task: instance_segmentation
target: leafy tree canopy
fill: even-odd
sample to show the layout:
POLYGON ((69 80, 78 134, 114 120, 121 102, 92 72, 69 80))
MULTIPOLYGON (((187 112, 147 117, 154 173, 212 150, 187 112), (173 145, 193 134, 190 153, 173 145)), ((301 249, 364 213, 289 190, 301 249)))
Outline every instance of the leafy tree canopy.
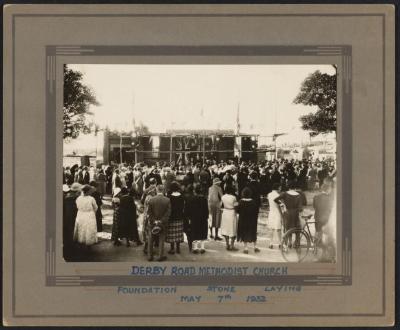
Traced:
POLYGON ((64 98, 63 109, 64 113, 63 115, 64 131, 63 138, 67 140, 70 139, 77 138, 80 133, 87 134, 91 132, 95 125, 89 121, 88 116, 92 114, 89 110, 90 105, 99 105, 99 104, 92 90, 82 82, 83 75, 81 72, 70 69, 65 65, 64 68, 64 98))
POLYGON ((296 104, 301 104, 309 106, 316 106, 318 107, 316 112, 312 112, 299 118, 302 124, 302 129, 310 131, 311 137, 323 133, 336 132, 336 128, 337 88, 337 76, 315 71, 304 80, 299 93, 293 101, 296 104))

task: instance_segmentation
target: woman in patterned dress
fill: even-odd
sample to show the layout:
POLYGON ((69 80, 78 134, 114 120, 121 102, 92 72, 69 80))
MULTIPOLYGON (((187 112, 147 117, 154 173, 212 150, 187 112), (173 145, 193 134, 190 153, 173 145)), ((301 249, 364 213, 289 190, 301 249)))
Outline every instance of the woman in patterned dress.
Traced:
POLYGON ((268 221, 268 226, 272 231, 272 235, 271 240, 269 246, 270 250, 274 248, 274 245, 278 245, 279 248, 281 241, 282 217, 281 210, 279 205, 274 200, 280 196, 279 189, 281 188, 279 183, 275 182, 273 185, 272 190, 268 195, 269 208, 268 221))
POLYGON ((175 254, 175 244, 176 246, 176 253, 180 253, 180 245, 184 240, 183 232, 184 218, 184 207, 185 203, 184 198, 180 191, 180 186, 178 182, 175 181, 170 184, 170 190, 171 192, 168 197, 170 198, 171 206, 171 214, 169 219, 166 238, 166 242, 170 243, 171 249, 167 252, 170 254, 175 254))
POLYGON ((112 236, 111 238, 114 243, 115 247, 121 245, 121 242, 119 241, 120 225, 120 201, 119 197, 121 192, 121 188, 117 187, 114 190, 112 201, 112 206, 114 211, 113 214, 112 236))

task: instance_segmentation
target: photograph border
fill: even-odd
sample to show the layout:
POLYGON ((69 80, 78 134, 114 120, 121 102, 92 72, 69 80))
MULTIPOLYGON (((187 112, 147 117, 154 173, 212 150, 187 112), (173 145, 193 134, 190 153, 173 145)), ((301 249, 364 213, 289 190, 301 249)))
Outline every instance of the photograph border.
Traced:
MULTIPOLYGON (((232 57, 249 56, 310 56, 322 56, 337 57, 341 65, 339 74, 342 78, 342 92, 340 93, 342 104, 342 144, 351 140, 351 135, 344 133, 351 131, 351 46, 343 45, 327 46, 215 46, 92 46, 62 45, 62 46, 46 46, 46 76, 47 86, 46 101, 47 117, 50 123, 55 121, 54 109, 57 108, 55 91, 57 82, 56 75, 56 65, 58 56, 88 56, 228 56, 232 57)), ((265 278, 252 276, 252 282, 248 282, 250 276, 233 276, 228 278, 229 282, 235 285, 272 285, 276 284, 295 285, 351 285, 351 171, 347 170, 348 175, 341 176, 342 186, 343 217, 342 221, 345 225, 342 232, 342 274, 316 275, 291 275, 265 278)), ((146 276, 112 275, 75 276, 61 275, 56 275, 55 249, 56 243, 56 222, 49 220, 56 218, 55 204, 51 198, 47 204, 46 241, 46 270, 48 286, 62 286, 85 285, 90 286, 113 285, 148 285, 153 283, 159 285, 173 285, 176 281, 176 276, 154 276, 150 278, 146 276)), ((53 182, 56 182, 56 170, 53 165, 56 159, 55 151, 56 147, 54 126, 48 125, 52 128, 47 135, 47 168, 46 173, 52 178, 48 182, 48 191, 52 191, 54 187, 53 182)), ((223 284, 228 277, 221 278, 202 276, 192 276, 191 278, 183 277, 179 279, 181 285, 190 285, 223 284)), ((351 169, 351 145, 347 143, 343 153, 341 168, 351 169)))
MULTIPOLYGON (((57 56, 64 56, 200 56, 228 56, 232 57, 249 56, 322 56, 337 57, 342 69, 338 74, 342 81, 342 91, 338 93, 342 100, 341 122, 342 128, 342 145, 346 143, 346 148, 342 149, 341 179, 342 195, 342 249, 342 268, 342 274, 316 275, 287 275, 276 277, 244 276, 225 276, 220 278, 213 276, 182 276, 179 280, 180 285, 216 285, 228 282, 234 285, 320 285, 351 285, 351 153, 351 125, 351 46, 343 45, 325 46, 210 46, 97 46, 61 45, 63 46, 46 46, 46 115, 49 123, 56 122, 56 80, 57 56)), ((91 286, 116 285, 172 285, 176 283, 177 276, 150 276, 110 275, 56 275, 56 246, 61 243, 56 243, 56 222, 51 220, 56 218, 56 211, 55 194, 47 194, 52 197, 46 200, 46 286, 78 286, 82 285, 91 286)), ((47 125, 48 129, 46 136, 46 155, 47 191, 54 191, 57 171, 54 165, 56 161, 56 125, 47 125)), ((291 263, 283 263, 288 267, 291 263)))

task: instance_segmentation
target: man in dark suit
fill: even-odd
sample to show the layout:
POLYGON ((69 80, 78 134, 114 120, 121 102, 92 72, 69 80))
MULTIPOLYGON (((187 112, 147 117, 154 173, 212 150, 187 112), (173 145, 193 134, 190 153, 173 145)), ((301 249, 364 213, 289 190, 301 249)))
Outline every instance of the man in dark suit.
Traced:
POLYGON ((90 182, 90 176, 88 170, 89 169, 85 166, 83 169, 82 173, 83 177, 83 184, 89 184, 90 182))
POLYGON ((164 185, 157 185, 156 189, 157 195, 150 199, 148 207, 149 227, 149 231, 148 235, 149 239, 148 246, 148 260, 151 261, 153 260, 153 244, 155 236, 152 234, 152 230, 153 226, 156 221, 160 221, 162 230, 158 235, 159 239, 159 256, 157 261, 163 261, 167 259, 164 255, 164 244, 168 222, 169 217, 171 213, 171 206, 169 198, 165 197, 163 193, 164 191, 164 185))

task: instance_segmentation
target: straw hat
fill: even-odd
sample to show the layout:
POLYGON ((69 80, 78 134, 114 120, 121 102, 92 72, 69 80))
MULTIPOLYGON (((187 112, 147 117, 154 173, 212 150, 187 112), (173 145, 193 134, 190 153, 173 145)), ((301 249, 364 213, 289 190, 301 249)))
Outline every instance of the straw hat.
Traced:
POLYGON ((220 184, 221 182, 222 181, 218 178, 214 178, 213 180, 213 184, 220 184))
POLYGON ((82 185, 76 182, 72 184, 70 188, 71 192, 72 191, 78 192, 81 191, 82 185))

